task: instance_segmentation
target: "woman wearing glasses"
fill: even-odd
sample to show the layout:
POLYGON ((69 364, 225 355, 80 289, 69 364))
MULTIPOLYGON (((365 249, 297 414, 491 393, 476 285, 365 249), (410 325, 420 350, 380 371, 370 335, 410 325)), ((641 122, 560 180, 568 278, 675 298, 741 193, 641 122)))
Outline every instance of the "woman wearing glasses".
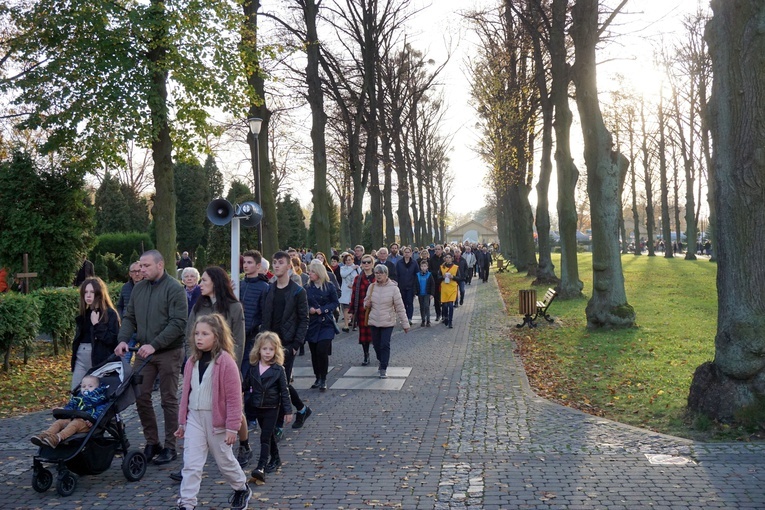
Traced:
POLYGON ((369 366, 369 347, 372 340, 371 330, 369 326, 365 321, 364 301, 366 297, 369 286, 375 279, 373 272, 373 259, 371 255, 366 254, 361 257, 361 273, 357 275, 353 281, 352 293, 349 308, 349 313, 354 316, 355 322, 358 326, 359 332, 359 342, 362 346, 364 355, 362 366, 369 366))
POLYGON ((397 283, 388 277, 388 268, 383 264, 378 264, 374 269, 375 282, 371 285, 364 301, 365 307, 370 309, 368 322, 371 330, 372 342, 379 364, 378 369, 380 378, 387 378, 387 369, 390 356, 390 345, 392 333, 398 317, 406 333, 411 328, 397 283))

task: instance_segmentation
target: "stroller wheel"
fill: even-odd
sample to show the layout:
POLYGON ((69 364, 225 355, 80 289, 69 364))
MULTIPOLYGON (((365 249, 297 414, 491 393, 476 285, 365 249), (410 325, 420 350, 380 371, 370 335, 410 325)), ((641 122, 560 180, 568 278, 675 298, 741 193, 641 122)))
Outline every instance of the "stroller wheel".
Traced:
POLYGON ((53 479, 53 475, 48 469, 42 468, 35 473, 33 473, 32 486, 34 490, 41 493, 47 491, 52 485, 53 479))
POLYGON ((77 483, 77 477, 72 473, 67 471, 59 474, 59 477, 57 481, 56 488, 58 494, 65 497, 70 496, 75 491, 77 483))
POLYGON ((130 451, 123 457, 122 466, 123 474, 127 480, 132 482, 140 480, 145 474, 147 467, 147 460, 143 453, 139 451, 130 451))

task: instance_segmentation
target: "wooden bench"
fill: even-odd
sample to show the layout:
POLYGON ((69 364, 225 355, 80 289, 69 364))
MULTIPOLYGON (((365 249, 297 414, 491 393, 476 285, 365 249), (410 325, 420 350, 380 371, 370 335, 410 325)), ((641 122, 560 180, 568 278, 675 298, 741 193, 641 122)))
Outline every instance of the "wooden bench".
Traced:
POLYGON ((554 322, 554 319, 549 315, 548 310, 558 293, 553 289, 549 287, 542 301, 536 300, 536 289, 519 290, 519 313, 524 316, 523 322, 515 326, 519 329, 528 324, 531 329, 537 326, 535 322, 541 314, 548 322, 554 322))
POLYGON ((503 273, 507 270, 507 266, 504 260, 502 259, 497 259, 497 272, 499 273, 503 273))
POLYGON ((554 322, 554 319, 549 315, 547 311, 551 305, 558 293, 552 288, 548 288, 542 301, 536 301, 536 314, 532 320, 535 320, 541 315, 550 323, 554 322))

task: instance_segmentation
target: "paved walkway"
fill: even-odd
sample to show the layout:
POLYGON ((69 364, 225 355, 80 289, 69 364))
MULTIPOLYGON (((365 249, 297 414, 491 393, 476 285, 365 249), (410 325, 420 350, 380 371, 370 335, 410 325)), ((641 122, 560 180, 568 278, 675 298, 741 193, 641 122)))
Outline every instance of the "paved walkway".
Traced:
MULTIPOLYGON (((417 326, 407 335, 397 332, 393 340, 391 367, 412 367, 400 390, 332 389, 349 370, 359 365, 362 355, 355 336, 344 334, 334 342, 329 391, 300 390, 314 412, 302 430, 289 430, 281 443, 282 471, 268 476, 267 485, 253 487, 252 509, 353 509, 372 508, 435 509, 630 509, 765 508, 765 446, 744 444, 706 445, 664 436, 584 414, 537 398, 530 390, 508 334, 516 320, 505 318, 494 278, 488 283, 472 282, 464 306, 455 311, 454 330, 439 323, 428 329, 417 326), (684 465, 652 465, 647 458, 654 453, 692 460, 684 465)), ((41 495, 31 489, 31 457, 35 450, 27 439, 50 420, 49 413, 37 413, 20 418, 0 420, 0 509, 90 509, 95 508, 156 509, 173 507, 178 487, 167 476, 180 466, 180 460, 164 467, 151 466, 143 480, 131 484, 123 478, 119 459, 102 475, 81 477, 75 494, 61 499, 53 489, 41 495)), ((200 508, 225 509, 230 491, 220 480, 216 466, 209 464, 200 495, 200 508)), ((134 448, 143 448, 138 421, 133 408, 124 415, 134 448)), ((309 356, 298 358, 298 366, 310 367, 309 356)))

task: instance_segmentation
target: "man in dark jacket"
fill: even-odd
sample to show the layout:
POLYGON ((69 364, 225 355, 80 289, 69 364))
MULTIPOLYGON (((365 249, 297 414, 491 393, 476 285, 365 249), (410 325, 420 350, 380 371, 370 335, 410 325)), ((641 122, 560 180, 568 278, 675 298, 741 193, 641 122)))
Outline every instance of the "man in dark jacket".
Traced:
POLYGON ((477 261, 479 268, 479 276, 483 282, 487 282, 489 275, 489 269, 492 262, 492 258, 487 246, 484 244, 481 249, 476 255, 477 261))
MULTIPOLYGON (((278 334, 282 342, 285 356, 284 366, 288 382, 291 379, 294 359, 304 342, 308 328, 309 318, 307 296, 305 289, 290 279, 290 255, 282 250, 274 254, 271 268, 276 278, 263 295, 261 306, 262 317, 261 331, 271 331, 278 334)), ((291 383, 288 387, 292 404, 296 408, 295 422, 292 428, 300 429, 312 412, 310 408, 304 405, 291 383)), ((281 412, 277 423, 277 436, 281 438, 281 431, 283 427, 283 412, 281 412)), ((270 465, 265 468, 267 473, 279 467, 270 465)))
POLYGON ((465 286, 469 270, 466 258, 462 256, 462 252, 459 248, 455 248, 454 253, 454 263, 458 265, 458 276, 457 280, 458 284, 459 296, 458 301, 455 302, 455 308, 464 304, 465 286))
POLYGON ((403 300, 409 322, 412 323, 413 309, 413 302, 418 282, 417 277, 419 270, 417 262, 412 257, 412 249, 406 245, 403 250, 403 256, 396 264, 397 283, 403 300))
POLYGON ((256 250, 248 250, 243 253, 243 264, 244 278, 240 281, 239 292, 239 299, 244 311, 245 327, 245 346, 241 369, 243 377, 247 372, 250 366, 249 355, 254 345, 254 340, 260 329, 262 319, 261 306, 261 297, 268 289, 269 285, 262 263, 262 255, 256 250))
POLYGON ((439 244, 434 247, 434 251, 429 260, 429 271, 432 275, 435 283, 434 296, 434 303, 436 314, 436 322, 441 321, 441 310, 440 287, 443 279, 442 277, 440 268, 443 263, 443 246, 439 244))
POLYGON ((117 310, 121 319, 126 314, 128 305, 131 297, 132 291, 136 283, 137 283, 143 279, 139 262, 134 262, 129 267, 129 280, 122 287, 117 305, 117 310))
POLYGON ((177 458, 175 432, 178 428, 178 379, 184 352, 183 346, 188 312, 186 294, 181 284, 166 272, 163 256, 156 250, 149 250, 140 257, 140 265, 144 279, 134 286, 120 330, 115 354, 122 356, 126 353, 131 336, 136 333, 137 343, 142 345, 136 354, 136 366, 146 364, 141 373, 142 381, 138 389, 136 404, 146 441, 145 452, 147 460, 155 459, 155 464, 165 464, 177 458), (160 380, 160 393, 164 419, 165 438, 164 449, 160 442, 157 422, 152 403, 152 387, 158 375, 160 380))
POLYGON ((389 254, 388 248, 382 246, 377 252, 377 263, 384 265, 388 268, 388 277, 398 283, 398 278, 396 270, 396 264, 388 258, 389 254))

